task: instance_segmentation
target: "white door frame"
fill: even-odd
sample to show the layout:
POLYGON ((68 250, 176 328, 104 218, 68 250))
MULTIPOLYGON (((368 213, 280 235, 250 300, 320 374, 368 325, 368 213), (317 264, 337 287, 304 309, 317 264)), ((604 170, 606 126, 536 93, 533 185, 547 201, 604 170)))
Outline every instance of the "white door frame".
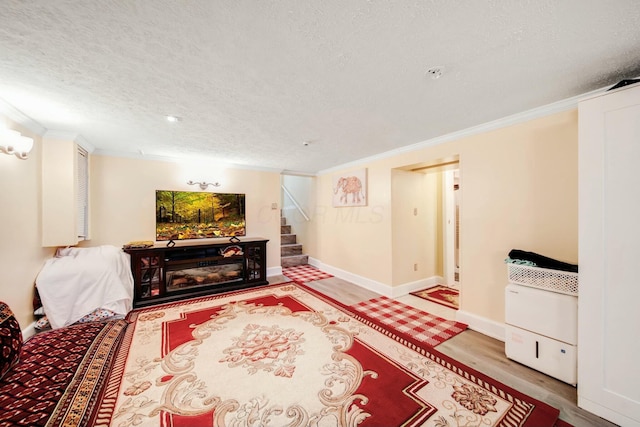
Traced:
POLYGON ((447 286, 451 287, 455 285, 455 273, 456 269, 455 262, 455 234, 456 228, 455 213, 454 170, 447 170, 443 172, 443 209, 444 213, 443 218, 443 228, 444 232, 443 240, 444 274, 447 286))

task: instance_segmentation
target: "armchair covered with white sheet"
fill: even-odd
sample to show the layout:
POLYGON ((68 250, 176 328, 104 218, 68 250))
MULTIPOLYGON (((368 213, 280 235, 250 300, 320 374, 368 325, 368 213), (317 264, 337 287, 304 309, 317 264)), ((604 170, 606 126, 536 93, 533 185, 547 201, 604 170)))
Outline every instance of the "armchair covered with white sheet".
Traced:
POLYGON ((117 316, 124 316, 132 309, 133 295, 133 280, 131 272, 129 255, 114 246, 105 245, 96 247, 59 249, 54 258, 47 260, 36 280, 36 286, 46 315, 53 329, 60 328, 74 323, 99 310, 105 310, 117 316))

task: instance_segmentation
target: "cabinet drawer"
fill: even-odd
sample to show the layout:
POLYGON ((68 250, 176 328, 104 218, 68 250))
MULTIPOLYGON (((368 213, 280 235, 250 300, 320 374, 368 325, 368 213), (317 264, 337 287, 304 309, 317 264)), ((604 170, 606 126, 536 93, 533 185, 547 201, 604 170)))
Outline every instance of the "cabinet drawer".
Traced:
POLYGON ((575 346, 508 325, 506 325, 505 348, 506 356, 511 359, 565 382, 574 385, 577 383, 577 347, 575 346))

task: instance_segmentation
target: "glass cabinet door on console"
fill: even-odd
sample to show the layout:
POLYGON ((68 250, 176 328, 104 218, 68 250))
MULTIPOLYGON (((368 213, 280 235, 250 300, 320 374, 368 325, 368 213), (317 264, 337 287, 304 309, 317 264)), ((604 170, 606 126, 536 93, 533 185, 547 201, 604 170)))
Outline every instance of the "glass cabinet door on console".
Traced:
POLYGON ((134 301, 156 298, 164 292, 164 264, 163 257, 159 253, 145 249, 136 249, 138 250, 125 249, 125 252, 129 253, 131 257, 131 263, 132 273, 134 280, 134 301))
POLYGON ((155 254, 150 256, 144 256, 140 257, 140 273, 141 277, 140 282, 140 291, 141 297, 147 298, 157 296, 160 294, 160 287, 163 281, 162 276, 163 272, 161 258, 155 254))
POLYGON ((148 248, 130 248, 124 250, 131 255, 131 266, 135 284, 134 306, 138 307, 192 297, 268 284, 266 277, 266 244, 269 240, 261 239, 246 239, 233 243, 227 241, 215 243, 207 242, 186 243, 182 242, 173 247, 158 245, 148 248))
POLYGON ((266 279, 266 249, 264 245, 258 244, 249 244, 245 247, 247 252, 246 257, 247 281, 260 281, 266 279))

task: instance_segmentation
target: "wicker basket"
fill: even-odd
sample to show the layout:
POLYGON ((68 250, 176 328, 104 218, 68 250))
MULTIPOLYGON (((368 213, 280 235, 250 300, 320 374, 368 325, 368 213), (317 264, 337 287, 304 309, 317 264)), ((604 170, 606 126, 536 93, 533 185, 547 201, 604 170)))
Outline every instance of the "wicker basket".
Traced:
POLYGON ((577 296, 578 294, 578 273, 569 272, 528 266, 515 264, 507 264, 508 268, 508 278, 510 283, 533 287, 560 293, 577 296))

